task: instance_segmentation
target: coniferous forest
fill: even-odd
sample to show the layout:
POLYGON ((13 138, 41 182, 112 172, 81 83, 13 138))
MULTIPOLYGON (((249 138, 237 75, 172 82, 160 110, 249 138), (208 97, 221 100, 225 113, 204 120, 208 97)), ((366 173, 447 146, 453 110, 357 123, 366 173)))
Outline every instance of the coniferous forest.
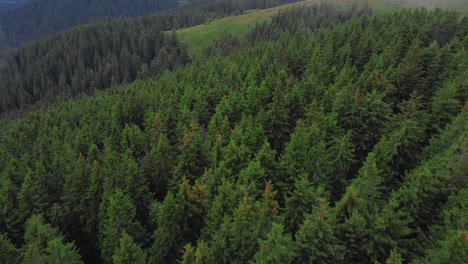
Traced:
MULTIPOLYGON (((84 94, 90 94, 94 91, 148 77, 186 64, 189 60, 186 49, 179 44, 175 34, 169 35, 164 33, 178 28, 196 25, 212 19, 256 8, 263 8, 289 2, 292 0, 264 1, 253 0, 243 1, 222 0, 218 2, 214 1, 197 0, 192 2, 193 8, 181 8, 170 13, 143 16, 131 19, 107 20, 99 21, 70 29, 22 46, 17 49, 0 52, 0 92, 4 95, 0 99, 0 114, 26 108, 39 102, 44 106, 59 99, 71 98, 84 94)), ((43 31, 30 26, 24 26, 20 23, 16 23, 11 17, 27 23, 34 23, 38 18, 22 9, 30 8, 36 16, 47 14, 48 12, 38 13, 34 5, 7 12, 3 19, 0 13, 0 24, 14 31, 9 23, 21 28, 17 29, 31 38, 43 31), (16 15, 21 11, 28 15, 16 15), (35 34, 23 29, 30 28, 35 34), (30 16, 34 19, 24 19, 30 16)), ((107 3, 115 8, 121 7, 127 12, 126 5, 139 6, 135 2, 127 1, 117 6, 113 0, 107 3)), ((57 2, 53 0, 44 0, 31 3, 39 6, 43 9, 47 9, 49 2, 57 2)), ((48 17, 47 23, 66 27, 66 24, 48 17)), ((66 5, 73 9, 79 9, 80 3, 74 0, 75 6, 66 5)), ((94 1, 87 1, 89 6, 98 3, 94 1)), ((151 10, 153 9, 141 5, 142 10, 151 10)), ((47 28, 46 32, 55 30, 52 28, 47 28)), ((105 8, 105 2, 98 2, 105 8)), ((85 18, 78 13, 77 18, 85 18)), ((66 12, 62 10, 56 13, 66 12)))
POLYGON ((187 18, 177 19, 177 26, 183 26, 187 19, 200 19, 200 12, 205 19, 216 15, 217 17, 252 9, 269 7, 299 0, 187 0, 183 1, 173 0, 52 0, 18 0, 16 5, 23 4, 18 8, 0 13, 0 49, 15 47, 20 44, 43 36, 61 31, 70 27, 98 20, 115 17, 132 17, 146 14, 168 12, 173 13, 176 17, 181 16, 185 9, 187 18))
POLYGON ((285 10, 242 37, 227 34, 197 57, 191 57, 178 39, 175 29, 255 8, 264 8, 292 1, 256 1, 258 6, 250 6, 248 1, 222 1, 200 4, 163 14, 95 22, 49 36, 3 53, 0 71, 0 112, 8 113, 0 122, 0 263, 395 263, 465 263, 468 252, 468 57, 468 17, 455 11, 415 9, 377 12, 370 5, 347 7, 326 4, 308 5, 285 10), (200 17, 190 18, 191 10, 200 17))

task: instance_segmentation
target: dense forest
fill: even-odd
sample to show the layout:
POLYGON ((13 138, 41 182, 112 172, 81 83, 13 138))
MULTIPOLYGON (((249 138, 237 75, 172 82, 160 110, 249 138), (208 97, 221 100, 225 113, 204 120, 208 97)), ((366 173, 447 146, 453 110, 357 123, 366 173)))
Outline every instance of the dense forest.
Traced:
POLYGON ((175 35, 165 34, 158 16, 130 19, 96 23, 75 28, 59 34, 42 39, 9 52, 0 54, 0 59, 2 63, 0 70, 0 90, 3 96, 0 100, 0 113, 15 109, 19 109, 40 101, 47 103, 60 98, 72 98, 81 94, 89 94, 96 90, 99 90, 123 83, 129 83, 138 78, 144 78, 162 72, 167 69, 173 69, 178 65, 183 65, 188 62, 189 58, 184 48, 180 46, 175 35))
MULTIPOLYGON (((216 14, 220 16, 243 12, 244 10, 271 7, 279 4, 298 1, 299 0, 219 0, 215 1, 209 0, 190 0, 186 1, 170 0, 102 0, 98 1, 82 0, 33 0, 24 5, 12 10, 0 13, 0 49, 15 47, 23 42, 36 39, 42 36, 61 31, 70 27, 90 22, 97 19, 113 17, 129 17, 136 16, 158 12, 167 12, 171 11, 177 13, 185 10, 198 16, 197 13, 203 12, 206 19, 216 14)), ((184 26, 183 20, 179 26, 184 26)))
POLYGON ((34 0, 18 8, 0 14, 0 48, 15 46, 20 43, 37 38, 41 36, 60 31, 69 27, 89 22, 100 17, 115 17, 134 16, 176 8, 178 4, 178 0, 102 0, 98 1, 80 0, 34 0))
MULTIPOLYGON (((407 10, 375 15, 369 7, 345 9, 322 4, 282 12, 271 23, 260 25, 242 40, 228 35, 205 53, 206 61, 195 61, 184 67, 162 67, 170 70, 148 79, 22 114, 19 118, 0 121, 0 263, 354 263, 462 263, 468 253, 467 211, 468 205, 468 107, 468 58, 468 19, 455 12, 443 11, 407 10)), ((159 34, 154 38, 161 43, 176 43, 176 36, 159 34)), ((130 50, 132 37, 130 31, 121 42, 130 50)), ((105 60, 94 54, 80 54, 76 58, 105 60)), ((97 43, 95 35, 85 35, 86 43, 97 43)), ((73 46, 73 39, 59 40, 73 46)), ((141 69, 134 69, 129 83, 141 69)), ((102 48, 113 50, 111 41, 102 48)), ((108 51, 90 50, 101 55, 108 51)), ((153 57, 141 57, 147 63, 153 57)), ((161 44, 160 50, 172 48, 161 44)), ((138 27, 151 27, 144 22, 138 27)))
POLYGON ((0 52, 0 91, 2 95, 0 99, 0 114, 14 110, 23 109, 38 102, 45 105, 61 99, 72 98, 82 94, 90 94, 95 91, 105 89, 118 84, 129 83, 137 79, 146 78, 187 63, 189 59, 185 48, 181 47, 174 35, 163 33, 181 27, 185 27, 199 24, 214 18, 238 13, 248 9, 265 8, 291 1, 257 1, 253 0, 245 1, 213 1, 205 2, 200 0, 192 2, 193 8, 185 8, 167 14, 151 15, 128 19, 115 19, 96 22, 71 29, 27 44, 13 50, 0 52))

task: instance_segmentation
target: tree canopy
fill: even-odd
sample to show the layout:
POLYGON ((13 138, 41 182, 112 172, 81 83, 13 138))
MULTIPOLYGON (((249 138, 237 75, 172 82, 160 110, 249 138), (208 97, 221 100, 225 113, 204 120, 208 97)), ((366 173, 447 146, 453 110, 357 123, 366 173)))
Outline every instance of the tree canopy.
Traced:
MULTIPOLYGON (((285 11, 268 23, 258 26, 245 38, 213 46, 203 62, 196 60, 177 68, 164 61, 159 76, 134 81, 134 75, 127 80, 128 84, 20 114, 15 118, 0 120, 0 259, 57 263, 56 259, 66 259, 68 263, 352 263, 462 263, 467 252, 467 220, 468 82, 467 78, 468 18, 449 11, 404 10, 375 15, 369 7, 345 9, 323 4, 285 11)), ((136 59, 140 51, 130 37, 122 37, 122 42, 109 40, 105 53, 120 42, 122 58, 136 59)), ((159 34, 156 39, 167 43, 158 47, 162 50, 179 52, 176 35, 159 34)), ((37 47, 62 35, 58 35, 29 45, 37 47)), ((132 64, 117 61, 112 67, 127 67, 132 64)), ((69 32, 86 32, 86 26, 69 32)), ((149 25, 134 25, 136 31, 149 25)))

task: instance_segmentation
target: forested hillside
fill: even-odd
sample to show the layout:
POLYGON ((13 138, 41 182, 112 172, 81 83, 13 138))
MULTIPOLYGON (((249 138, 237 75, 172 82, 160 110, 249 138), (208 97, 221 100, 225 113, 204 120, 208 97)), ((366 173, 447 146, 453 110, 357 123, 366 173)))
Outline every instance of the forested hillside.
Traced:
MULTIPOLYGON (((205 18, 208 19, 215 13, 220 16, 243 12, 244 10, 269 7, 284 3, 293 2, 298 0, 219 0, 215 1, 209 0, 189 0, 185 1, 171 0, 102 0, 98 1, 82 0, 35 0, 29 2, 25 5, 7 12, 0 13, 0 49, 15 47, 23 42, 36 39, 42 36, 57 32, 68 28, 74 26, 90 22, 99 18, 120 17, 128 17, 160 12, 188 10, 195 15, 200 12, 204 12, 205 18)), ((183 26, 183 21, 181 21, 179 26, 183 26)))
POLYGON ((167 19, 156 16, 151 16, 138 19, 130 19, 101 22, 83 26, 25 45, 15 50, 0 55, 0 90, 2 94, 0 101, 0 112, 24 108, 41 100, 44 105, 58 99, 72 98, 82 94, 86 94, 123 83, 129 83, 138 78, 144 78, 187 63, 189 59, 184 48, 180 46, 175 35, 164 34, 164 23, 167 19))
MULTIPOLYGON (((151 15, 128 19, 113 19, 101 21, 78 27, 35 41, 9 51, 0 52, 0 114, 23 109, 39 102, 43 105, 47 105, 58 100, 75 97, 82 94, 90 94, 95 91, 108 88, 112 86, 155 75, 169 69, 173 69, 188 62, 189 58, 184 47, 180 45, 175 35, 162 33, 177 28, 196 25, 215 18, 227 15, 241 13, 246 10, 273 6, 292 0, 267 0, 263 1, 251 0, 246 1, 230 0, 211 1, 197 0, 176 11, 165 14, 151 15)), ((30 17, 24 21, 32 21, 30 17)), ((82 10, 77 5, 73 7, 82 10)), ((41 0, 38 4, 44 5, 41 0)), ((91 1, 93 5, 98 2, 91 1)), ((132 1, 132 6, 137 6, 132 1)))
POLYGON ((376 15, 368 8, 347 10, 322 4, 283 12, 269 24, 259 26, 244 39, 227 38, 206 54, 207 60, 107 91, 25 114, 14 120, 0 122, 0 263, 8 263, 375 263, 464 263, 467 254, 468 160, 467 72, 468 20, 455 12, 415 10, 376 15))
POLYGON ((179 1, 173 0, 103 0, 98 1, 80 0, 34 0, 16 9, 6 12, 0 14, 0 48, 10 47, 15 46, 22 42, 30 40, 68 28, 72 26, 89 22, 99 17, 118 17, 133 16, 163 11, 177 7, 179 1))

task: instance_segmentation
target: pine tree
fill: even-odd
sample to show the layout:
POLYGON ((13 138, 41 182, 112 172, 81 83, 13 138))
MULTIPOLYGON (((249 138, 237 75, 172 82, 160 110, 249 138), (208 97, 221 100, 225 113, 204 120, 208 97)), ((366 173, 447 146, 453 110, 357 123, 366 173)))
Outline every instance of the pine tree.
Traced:
POLYGON ((389 258, 387 259, 385 263, 388 264, 402 264, 403 262, 401 255, 397 252, 397 251, 393 250, 392 251, 389 258))
POLYGON ((284 234, 282 225, 274 223, 271 230, 267 235, 267 239, 259 241, 260 250, 254 256, 255 263, 265 264, 269 263, 273 264, 292 263, 294 258, 296 254, 293 241, 290 234, 284 234))
POLYGON ((167 263, 177 258, 182 245, 177 243, 180 239, 181 229, 179 225, 181 217, 180 210, 172 193, 168 193, 163 202, 159 207, 157 215, 157 228, 153 234, 154 241, 149 253, 149 263, 167 263))
POLYGON ((191 244, 188 244, 184 246, 184 252, 181 263, 184 264, 195 264, 195 251, 191 244))
POLYGON ((124 231, 123 230, 119 243, 119 247, 115 251, 114 255, 112 257, 113 263, 118 264, 134 263, 135 264, 143 264, 147 263, 146 260, 146 253, 141 249, 139 245, 134 242, 133 238, 124 231))
POLYGON ((78 264, 82 263, 81 258, 76 249, 74 244, 70 243, 64 244, 61 238, 56 238, 48 242, 48 246, 45 250, 47 254, 46 260, 47 258, 47 263, 52 264, 78 264))
POLYGON ((284 82, 286 82, 280 78, 285 78, 286 72, 282 71, 279 74, 279 75, 275 90, 273 94, 272 102, 268 105, 268 109, 265 113, 264 121, 263 122, 265 131, 271 146, 278 152, 282 152, 284 148, 284 143, 289 141, 289 135, 291 132, 293 124, 290 123, 290 117, 288 111, 288 106, 285 97, 285 90, 289 88, 284 82))
POLYGON ((63 216, 61 220, 64 227, 72 234, 81 228, 81 224, 80 217, 84 212, 81 211, 80 205, 82 198, 82 192, 88 188, 89 181, 88 177, 89 173, 88 165, 84 157, 80 155, 77 162, 74 163, 74 173, 65 176, 64 189, 61 197, 62 205, 61 213, 63 216))
POLYGON ((143 171, 147 180, 150 182, 150 190, 156 194, 158 198, 162 199, 166 195, 166 191, 168 182, 172 177, 173 163, 171 151, 171 147, 165 134, 161 134, 155 146, 152 147, 150 151, 146 156, 143 161, 143 171))
POLYGON ((8 168, 5 168, 4 172, 0 174, 0 230, 7 233, 11 237, 18 239, 21 233, 20 228, 21 223, 19 220, 18 212, 15 209, 14 199, 16 195, 15 194, 15 187, 11 181, 8 176, 8 168))
POLYGON ((58 232, 49 225, 45 224, 42 215, 34 215, 27 221, 24 235, 25 243, 23 257, 23 263, 46 263, 46 254, 45 250, 47 247, 47 243, 57 237, 58 237, 58 232))
POLYGON ((245 169, 244 169, 239 172, 238 181, 237 185, 247 187, 246 194, 252 197, 257 197, 261 196, 262 192, 262 188, 266 183, 265 170, 261 166, 260 161, 250 161, 245 169))
POLYGON ((1 263, 10 264, 18 263, 19 261, 19 252, 6 236, 2 234, 0 234, 0 261, 1 263))
POLYGON ((26 219, 33 214, 43 212, 49 203, 47 191, 45 187, 46 175, 42 162, 37 162, 35 171, 29 171, 25 176, 21 188, 19 195, 18 193, 19 205, 19 214, 22 219, 26 219))
POLYGON ((120 239, 124 231, 137 237, 141 237, 143 233, 143 228, 139 223, 135 221, 136 210, 129 196, 123 193, 121 189, 116 189, 115 193, 110 197, 108 209, 106 211, 106 220, 104 218, 101 233, 101 256, 106 263, 110 263, 115 252, 118 248, 120 239))
POLYGON ((232 217, 225 217, 219 231, 214 234, 209 247, 210 254, 213 258, 223 263, 236 262, 246 262, 252 259, 259 248, 258 239, 265 239, 273 223, 278 220, 278 213, 279 205, 274 199, 276 192, 273 191, 273 187, 271 183, 267 183, 261 200, 255 201, 250 196, 245 196, 233 213, 232 217))
POLYGON ((179 191, 176 196, 176 201, 181 211, 182 220, 180 226, 181 230, 184 234, 184 240, 191 241, 195 241, 198 237, 201 229, 203 225, 203 219, 206 212, 207 206, 206 193, 205 186, 198 182, 195 183, 193 187, 191 187, 185 178, 180 186, 179 191))
POLYGON ((133 203, 136 208, 136 216, 138 220, 142 222, 146 222, 146 212, 151 202, 152 193, 149 191, 148 182, 144 176, 137 162, 129 149, 127 149, 124 153, 122 157, 121 165, 122 181, 123 187, 122 191, 125 193, 131 194, 133 203))
POLYGON ((326 199, 326 194, 325 190, 322 186, 314 187, 308 179, 304 175, 295 179, 294 190, 290 193, 286 195, 285 204, 285 228, 288 232, 295 233, 298 231, 299 227, 303 222, 307 214, 312 213, 313 208, 317 206, 326 199))
POLYGON ((99 165, 98 161, 94 161, 90 174, 89 179, 89 188, 85 192, 80 202, 80 212, 83 212, 80 216, 80 220, 84 225, 83 230, 88 236, 88 242, 96 247, 97 243, 97 237, 99 221, 99 204, 101 203, 101 199, 103 184, 103 180, 104 176, 102 167, 99 165))
POLYGON ((345 249, 336 235, 337 230, 336 229, 337 226, 335 216, 332 211, 325 202, 321 202, 313 207, 313 213, 305 215, 305 219, 295 236, 299 251, 297 255, 296 261, 300 263, 335 263, 342 262, 345 249))
POLYGON ((216 189, 217 195, 214 197, 210 207, 205 218, 205 222, 204 227, 202 233, 202 238, 207 241, 208 241, 216 234, 223 223, 225 216, 232 214, 235 207, 238 202, 239 196, 238 192, 234 187, 235 185, 231 182, 223 178, 220 184, 216 189))
POLYGON ((178 162, 174 170, 174 174, 171 183, 172 187, 178 186, 182 177, 185 177, 192 182, 203 174, 205 166, 207 166, 208 162, 202 147, 203 140, 201 136, 201 130, 199 125, 194 121, 192 121, 191 128, 184 132, 183 143, 179 148, 180 152, 178 162))

